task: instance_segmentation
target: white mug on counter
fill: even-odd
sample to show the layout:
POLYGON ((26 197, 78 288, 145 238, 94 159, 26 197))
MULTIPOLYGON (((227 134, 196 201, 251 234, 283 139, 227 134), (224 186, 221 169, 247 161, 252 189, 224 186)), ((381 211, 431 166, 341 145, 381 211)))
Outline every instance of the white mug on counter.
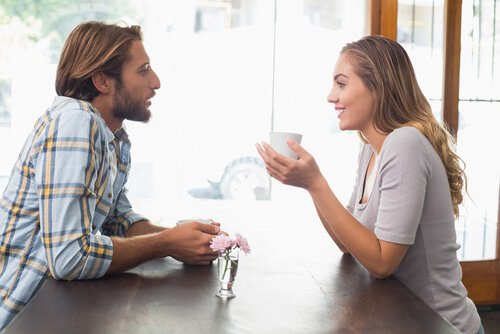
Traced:
POLYGON ((200 218, 196 219, 186 219, 180 220, 176 222, 176 225, 179 225, 190 222, 197 222, 207 224, 212 224, 213 222, 213 220, 211 219, 203 219, 200 218))

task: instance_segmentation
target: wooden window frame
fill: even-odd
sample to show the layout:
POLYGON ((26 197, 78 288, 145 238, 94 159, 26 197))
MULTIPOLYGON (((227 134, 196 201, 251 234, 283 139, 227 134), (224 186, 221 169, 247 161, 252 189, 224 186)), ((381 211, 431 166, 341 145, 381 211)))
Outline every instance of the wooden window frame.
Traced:
MULTIPOLYGON (((461 29, 462 0, 444 0, 444 49, 442 115, 444 122, 452 134, 456 137, 458 133, 458 116, 460 73, 461 29)), ((498 206, 496 256, 494 260, 461 261, 463 276, 462 280, 468 291, 469 297, 478 305, 500 304, 500 230, 498 222, 500 222, 500 190, 499 188, 498 206)), ((394 40, 397 40, 397 0, 367 0, 367 33, 373 35, 383 35, 394 40)))

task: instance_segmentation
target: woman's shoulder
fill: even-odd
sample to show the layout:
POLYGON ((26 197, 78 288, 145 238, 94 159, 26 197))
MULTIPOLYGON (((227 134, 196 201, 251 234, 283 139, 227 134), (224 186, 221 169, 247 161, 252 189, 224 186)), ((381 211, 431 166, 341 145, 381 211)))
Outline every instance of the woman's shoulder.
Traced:
POLYGON ((434 159, 439 159, 434 149, 422 132, 415 127, 411 126, 406 126, 394 130, 387 136, 382 147, 381 160, 386 161, 399 161, 399 163, 412 164, 422 166, 429 166, 430 161, 434 159))
POLYGON ((394 130, 388 135, 384 142, 384 149, 398 150, 409 151, 413 151, 418 149, 422 149, 426 150, 430 144, 422 133, 416 128, 412 126, 406 126, 394 130))
POLYGON ((394 130, 388 135, 387 139, 391 138, 394 140, 417 141, 421 141, 419 140, 425 139, 425 137, 420 130, 413 126, 404 126, 394 130))

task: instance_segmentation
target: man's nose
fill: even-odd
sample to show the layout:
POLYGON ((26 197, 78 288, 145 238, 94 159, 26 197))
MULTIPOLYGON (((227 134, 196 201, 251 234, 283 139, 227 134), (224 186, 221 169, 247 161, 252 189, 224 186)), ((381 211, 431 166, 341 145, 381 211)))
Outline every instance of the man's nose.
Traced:
POLYGON ((157 74, 153 70, 154 77, 153 75, 152 84, 152 89, 156 89, 155 90, 160 88, 161 87, 161 83, 159 78, 157 74))

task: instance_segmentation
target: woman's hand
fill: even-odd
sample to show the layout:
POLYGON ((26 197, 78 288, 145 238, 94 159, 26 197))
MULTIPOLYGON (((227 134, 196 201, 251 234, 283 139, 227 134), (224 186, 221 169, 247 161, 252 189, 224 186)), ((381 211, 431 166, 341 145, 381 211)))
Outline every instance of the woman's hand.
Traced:
POLYGON ((288 140, 287 143, 290 148, 298 155, 298 160, 286 157, 278 153, 267 143, 256 144, 257 151, 265 162, 267 171, 271 176, 284 184, 290 185, 310 190, 321 182, 323 177, 317 164, 313 156, 309 153, 299 144, 292 140, 288 140))

